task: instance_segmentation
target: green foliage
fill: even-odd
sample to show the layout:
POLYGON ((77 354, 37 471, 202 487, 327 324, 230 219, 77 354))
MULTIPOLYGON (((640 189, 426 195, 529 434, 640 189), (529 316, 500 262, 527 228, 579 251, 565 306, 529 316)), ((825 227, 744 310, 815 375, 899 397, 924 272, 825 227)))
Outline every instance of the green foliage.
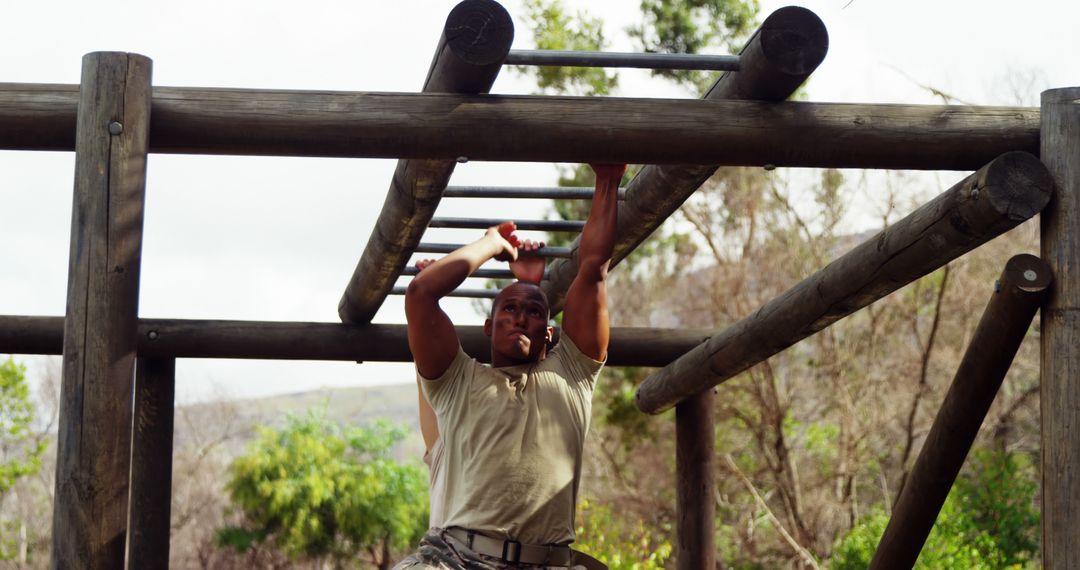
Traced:
POLYGON ((233 506, 243 512, 244 525, 220 529, 217 542, 243 551, 268 539, 291 557, 349 559, 366 550, 376 564, 385 564, 384 551, 403 549, 418 541, 428 526, 428 491, 426 470, 418 465, 402 465, 389 458, 390 449, 404 437, 404 430, 381 423, 344 432, 320 414, 312 413, 302 418, 289 417, 287 426, 279 430, 263 427, 246 455, 237 458, 230 467, 230 479, 227 486, 233 506))
MULTIPOLYGON (((37 473, 41 467, 41 458, 47 445, 43 438, 36 437, 32 430, 34 419, 34 407, 30 400, 29 388, 25 376, 26 368, 9 357, 6 361, 0 364, 0 502, 4 499, 20 478, 37 473)), ((4 539, 0 541, 0 560, 10 559, 15 556, 15 541, 4 539)), ((18 527, 18 521, 0 520, 0 528, 4 529, 3 536, 13 536, 8 531, 18 527)))
MULTIPOLYGON (((710 51, 737 52, 755 25, 759 6, 757 0, 642 0, 639 5, 643 21, 628 28, 627 33, 647 52, 670 53, 702 53, 710 51)), ((570 14, 560 0, 524 0, 525 24, 532 31, 537 50, 603 51, 608 44, 603 31, 603 21, 582 11, 570 14)), ((523 74, 534 73, 541 92, 558 94, 609 95, 618 84, 618 73, 596 68, 548 67, 530 67, 520 66, 515 69, 523 74)), ((703 94, 715 79, 716 73, 680 70, 656 70, 652 73, 703 94)))
MULTIPOLYGON (((644 22, 628 30, 631 36, 637 40, 645 51, 663 53, 701 53, 718 48, 732 54, 737 53, 745 39, 755 25, 759 8, 757 0, 641 0, 641 6, 644 22)), ((703 93, 715 79, 714 73, 679 70, 655 70, 652 74, 664 77, 703 93)))
MULTIPOLYGON (((602 51, 607 44, 603 32, 601 20, 580 11, 573 15, 568 13, 560 0, 525 0, 523 4, 527 28, 532 30, 537 50, 602 51)), ((618 84, 618 76, 601 68, 554 67, 538 67, 518 66, 514 69, 522 74, 535 73, 538 86, 542 93, 574 94, 583 95, 608 95, 618 84)))
POLYGON ((1022 564, 1034 558, 1039 551, 1040 543, 1040 513, 1034 500, 1036 494, 1038 471, 1029 456, 995 450, 976 450, 968 460, 977 476, 960 478, 956 484, 962 509, 970 513, 973 524, 994 538, 1003 555, 1005 565, 1022 564))
POLYGON ((576 529, 577 537, 574 547, 588 553, 608 565, 611 570, 645 570, 662 569, 672 554, 673 548, 669 541, 660 537, 667 536, 668 532, 657 532, 643 520, 629 521, 623 513, 616 513, 610 507, 585 500, 578 509, 576 529))
POLYGON ((6 494, 20 477, 37 473, 41 466, 41 457, 46 447, 46 443, 35 438, 31 429, 34 419, 34 408, 29 397, 29 389, 25 377, 26 367, 16 363, 10 356, 7 361, 0 364, 0 499, 6 494))
MULTIPOLYGON (((1020 568, 1033 559, 1038 550, 1037 534, 1039 527, 1038 512, 1034 506, 1035 487, 1029 461, 1023 456, 997 451, 980 450, 973 453, 971 471, 958 479, 944 505, 916 564, 915 569, 997 570, 1004 568, 1020 568)), ((867 517, 840 540, 833 554, 830 566, 833 570, 865 569, 868 565, 888 522, 888 516, 879 510, 867 517)))

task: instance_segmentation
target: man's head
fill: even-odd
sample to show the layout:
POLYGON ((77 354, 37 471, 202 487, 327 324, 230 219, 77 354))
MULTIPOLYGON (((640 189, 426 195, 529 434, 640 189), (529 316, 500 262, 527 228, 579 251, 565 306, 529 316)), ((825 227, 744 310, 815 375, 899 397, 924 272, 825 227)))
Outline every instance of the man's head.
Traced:
POLYGON ((484 333, 491 338, 492 365, 498 367, 539 361, 546 357, 546 350, 552 339, 553 329, 548 326, 550 311, 546 295, 536 283, 518 281, 502 290, 494 300, 490 317, 484 324, 484 333))

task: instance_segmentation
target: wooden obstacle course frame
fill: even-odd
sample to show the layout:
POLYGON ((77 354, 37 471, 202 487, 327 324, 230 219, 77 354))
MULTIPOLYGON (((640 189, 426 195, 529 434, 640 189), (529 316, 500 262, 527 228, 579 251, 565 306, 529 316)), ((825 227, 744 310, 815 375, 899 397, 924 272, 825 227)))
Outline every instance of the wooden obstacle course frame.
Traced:
MULTIPOLYGON (((78 166, 101 162, 109 174, 107 200, 87 190, 99 186, 85 166, 77 167, 68 312, 66 317, 0 317, 0 352, 65 353, 53 553, 54 567, 116 568, 123 559, 126 539, 128 562, 146 567, 167 565, 168 492, 145 482, 168 476, 150 471, 171 456, 171 418, 146 411, 171 407, 176 357, 408 360, 404 326, 368 324, 415 249, 459 159, 649 163, 629 185, 621 208, 616 263, 643 241, 721 165, 973 170, 1016 150, 1041 155, 1058 190, 1043 215, 1043 257, 1057 276, 1042 314, 1044 561, 1049 570, 1080 566, 1080 434, 1064 428, 1077 423, 1080 395, 1069 382, 1080 376, 1080 265, 1076 264, 1080 223, 1080 88, 1046 91, 1041 108, 781 103, 810 75, 827 52, 827 34, 815 14, 800 8, 786 8, 769 17, 740 54, 740 72, 723 76, 703 100, 682 100, 484 95, 504 59, 462 50, 444 31, 421 94, 355 93, 149 87, 149 59, 132 54, 94 53, 84 59, 83 98, 101 86, 99 106, 80 101, 80 85, 0 84, 0 149, 75 151, 78 166), (137 299, 145 159, 148 152, 248 155, 400 158, 382 214, 343 298, 342 318, 358 324, 137 320, 137 299), (128 490, 127 447, 132 444, 130 520, 115 515, 128 490), (101 426, 105 437, 92 448, 74 450, 71 442, 101 426), (128 81, 116 81, 115 69, 94 71, 89 62, 130 65, 128 81), (136 430, 131 433, 132 374, 138 354, 136 430), (84 246, 108 234, 109 254, 84 246), (104 353, 119 356, 110 368, 99 357, 104 353), (102 471, 85 460, 108 458, 102 471), (107 283, 105 294, 90 294, 96 283, 107 283)), ((679 568, 696 568, 714 563, 712 496, 701 495, 715 481, 711 389, 698 383, 660 401, 677 406, 679 568)), ((663 365, 708 340, 709 332, 614 328, 610 364, 663 365)), ((931 270, 1007 229, 1008 211, 969 242, 923 262, 918 271, 931 270)), ((544 286, 557 309, 574 272, 572 258, 554 262, 544 286)), ((468 352, 482 358, 490 347, 476 326, 459 332, 468 352)), ((499 6, 490 0, 465 0, 461 5, 498 17, 499 6)), ((969 193, 984 170, 954 187, 953 194, 969 193)), ((1033 199, 1023 202, 1027 218, 1043 207, 1033 199)), ((989 191, 981 205, 965 207, 994 209, 989 191)), ((873 300, 862 296, 852 311, 873 300)))

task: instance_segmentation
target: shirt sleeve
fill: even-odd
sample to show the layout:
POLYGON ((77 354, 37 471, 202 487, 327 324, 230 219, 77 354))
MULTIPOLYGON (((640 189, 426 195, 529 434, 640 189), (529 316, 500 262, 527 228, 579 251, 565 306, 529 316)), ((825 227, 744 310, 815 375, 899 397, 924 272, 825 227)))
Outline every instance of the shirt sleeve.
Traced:
POLYGON ((594 387, 600 372, 605 364, 605 361, 598 361, 584 354, 566 334, 561 334, 557 346, 554 350, 558 352, 561 363, 569 374, 570 378, 576 381, 586 381, 590 387, 594 387))
POLYGON ((464 383, 463 379, 472 364, 473 359, 465 353, 459 345, 458 353, 446 371, 439 378, 430 379, 426 378, 417 371, 417 377, 428 401, 437 415, 441 415, 464 383))

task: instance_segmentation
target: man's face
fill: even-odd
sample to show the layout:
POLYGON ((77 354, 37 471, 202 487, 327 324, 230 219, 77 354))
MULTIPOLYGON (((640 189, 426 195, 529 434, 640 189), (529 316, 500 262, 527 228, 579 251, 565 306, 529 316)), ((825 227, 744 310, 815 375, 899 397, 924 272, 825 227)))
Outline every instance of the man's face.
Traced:
POLYGON ((538 361, 546 355, 547 346, 552 337, 553 329, 547 326, 549 311, 547 300, 536 284, 517 282, 505 288, 494 301, 492 315, 484 324, 484 333, 492 338, 492 364, 497 367, 538 361))

